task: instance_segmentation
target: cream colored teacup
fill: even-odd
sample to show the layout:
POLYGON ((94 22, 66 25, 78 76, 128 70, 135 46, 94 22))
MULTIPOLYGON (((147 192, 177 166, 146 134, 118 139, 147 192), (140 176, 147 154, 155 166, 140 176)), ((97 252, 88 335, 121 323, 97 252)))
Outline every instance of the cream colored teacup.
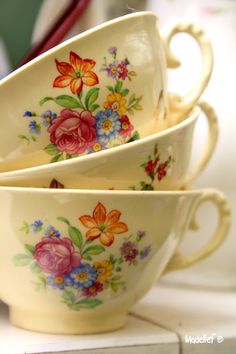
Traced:
POLYGON ((211 75, 213 58, 211 46, 203 30, 192 24, 176 24, 161 40, 158 28, 156 15, 148 12, 139 12, 116 19, 89 30, 57 46, 11 74, 0 82, 1 118, 0 143, 0 172, 49 163, 63 160, 113 147, 143 137, 171 126, 185 117, 195 104, 205 88, 211 75), (176 67, 180 64, 173 56, 169 48, 170 39, 178 32, 190 33, 198 42, 202 55, 202 74, 190 94, 183 97, 168 94, 166 82, 166 58, 168 67, 176 67))
POLYGON ((216 144, 218 133, 217 117, 213 109, 206 102, 201 102, 186 119, 177 125, 160 133, 157 133, 130 144, 126 144, 113 149, 103 151, 98 154, 88 155, 58 163, 3 173, 0 173, 0 185, 31 187, 72 188, 91 189, 115 189, 160 190, 177 189, 189 183, 197 177, 204 168, 212 155, 216 144), (189 162, 191 155, 194 129, 201 109, 204 113, 208 123, 208 137, 206 142, 201 142, 202 147, 199 151, 200 157, 194 162, 192 171, 189 168, 189 162))
POLYGON ((212 190, 179 191, 169 192, 55 190, 0 187, 1 212, 0 262, 0 297, 10 307, 10 320, 14 325, 31 330, 54 333, 95 333, 114 330, 124 325, 130 307, 140 299, 163 274, 192 265, 208 256, 218 248, 227 235, 230 222, 230 211, 226 200, 219 192, 212 190), (184 256, 177 251, 177 247, 198 207, 205 201, 213 202, 219 211, 218 226, 212 237, 201 250, 192 255, 184 256))

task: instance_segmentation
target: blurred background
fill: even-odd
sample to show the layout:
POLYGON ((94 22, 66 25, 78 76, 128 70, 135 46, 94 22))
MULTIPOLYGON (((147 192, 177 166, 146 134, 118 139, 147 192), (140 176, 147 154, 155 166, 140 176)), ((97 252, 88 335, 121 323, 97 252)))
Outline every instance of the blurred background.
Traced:
MULTIPOLYGON (((56 44, 83 31, 113 18, 136 11, 147 10, 155 12, 159 19, 161 32, 168 24, 183 21, 190 21, 195 22, 202 26, 210 38, 212 43, 215 59, 213 74, 209 84, 202 98, 212 104, 219 117, 220 134, 218 144, 214 155, 208 166, 193 187, 208 187, 220 189, 228 198, 234 214, 236 210, 236 170, 235 166, 236 136, 235 88, 236 76, 235 64, 236 60, 236 0, 89 0, 7 0, 0 0, 0 79, 26 61, 56 44)), ((163 281, 189 286, 199 286, 211 288, 229 289, 236 290, 236 225, 233 217, 233 224, 227 241, 213 256, 196 266, 163 278, 163 281)), ((198 76, 200 71, 201 60, 198 48, 194 41, 186 35, 178 34, 172 44, 175 53, 182 63, 181 69, 169 70, 168 75, 169 90, 182 94, 186 93, 198 76)), ((198 232, 188 232, 181 246, 182 251, 187 254, 199 247, 210 237, 214 230, 216 217, 216 211, 203 206, 197 216, 200 228, 198 232)), ((201 116, 197 126, 193 151, 192 165, 195 163, 204 146, 204 142, 207 137, 205 121, 201 116)))

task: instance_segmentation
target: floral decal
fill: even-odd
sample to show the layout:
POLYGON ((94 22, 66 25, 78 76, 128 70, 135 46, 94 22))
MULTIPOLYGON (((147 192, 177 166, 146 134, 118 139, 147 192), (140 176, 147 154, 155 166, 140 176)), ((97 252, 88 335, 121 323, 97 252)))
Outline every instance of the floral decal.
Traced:
POLYGON ((37 113, 32 111, 25 111, 24 116, 28 121, 28 126, 29 134, 25 135, 21 134, 17 136, 28 143, 36 142, 44 129, 48 134, 48 140, 51 142, 44 147, 44 152, 52 156, 50 162, 54 162, 71 158, 81 155, 94 152, 139 139, 139 133, 134 131, 134 127, 131 122, 129 116, 134 114, 135 110, 142 110, 141 102, 142 96, 137 97, 134 93, 130 94, 130 90, 125 85, 125 83, 131 81, 136 75, 135 71, 130 70, 131 65, 127 57, 119 61, 117 55, 118 51, 116 47, 111 47, 108 51, 110 60, 104 57, 104 62, 100 71, 101 75, 107 75, 112 84, 102 88, 106 96, 103 103, 97 103, 100 95, 99 79, 98 75, 95 71, 96 63, 93 59, 84 59, 74 52, 71 51, 69 55, 69 62, 65 62, 55 59, 56 68, 59 74, 53 81, 52 86, 57 89, 69 90, 69 94, 64 94, 54 97, 44 97, 39 101, 39 106, 43 106, 51 102, 62 108, 55 111, 48 109, 41 113, 37 113))
POLYGON ((85 234, 76 226, 71 224, 67 218, 60 216, 56 219, 66 226, 66 231, 60 230, 53 225, 49 225, 41 219, 36 220, 30 223, 24 221, 20 231, 24 233, 25 237, 32 236, 38 238, 34 244, 25 243, 25 253, 17 254, 13 257, 14 266, 29 266, 36 277, 34 284, 37 290, 45 290, 51 288, 60 291, 61 299, 68 307, 74 310, 93 308, 103 303, 102 293, 109 289, 114 293, 126 291, 126 283, 124 276, 130 267, 136 266, 151 254, 151 245, 144 245, 146 231, 140 230, 135 234, 127 234, 128 230, 127 224, 120 220, 121 212, 117 210, 112 210, 108 212, 103 204, 99 202, 94 209, 92 215, 82 215, 76 219, 85 227, 85 234), (119 242, 115 255, 110 251, 113 242, 119 242))
MULTIPOLYGON (((150 181, 141 181, 140 184, 140 189, 143 190, 154 190, 154 183, 162 181, 167 175, 168 171, 169 170, 172 163, 175 162, 173 158, 170 154, 167 160, 163 161, 162 162, 158 150, 158 146, 159 145, 155 144, 153 155, 149 155, 147 161, 141 164, 140 167, 144 168, 144 173, 145 173, 149 180, 150 181)), ((132 186, 131 189, 136 190, 135 186, 132 186)))

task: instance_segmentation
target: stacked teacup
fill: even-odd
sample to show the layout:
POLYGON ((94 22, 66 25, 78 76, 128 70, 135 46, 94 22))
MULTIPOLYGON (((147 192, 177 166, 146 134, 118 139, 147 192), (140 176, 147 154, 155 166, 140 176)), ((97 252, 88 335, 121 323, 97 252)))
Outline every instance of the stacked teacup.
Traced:
POLYGON ((209 161, 215 146, 218 132, 215 112, 207 103, 198 101, 211 75, 213 57, 210 43, 203 30, 192 24, 179 24, 172 28, 161 41, 155 14, 140 12, 111 21, 70 39, 35 59, 4 79, 0 85, 1 108, 0 159, 1 236, 0 241, 0 298, 9 305, 11 323, 27 329, 55 333, 95 333, 114 330, 125 324, 130 307, 141 298, 163 274, 192 265, 214 252, 226 237, 230 222, 230 210, 223 194, 213 190, 184 190, 185 185, 195 179, 209 161), (185 97, 168 94, 166 80, 167 67, 177 67, 179 63, 169 49, 170 40, 177 32, 187 32, 196 39, 202 51, 202 74, 194 89, 185 97), (203 248, 192 255, 182 256, 177 248, 189 226, 195 226, 194 216, 199 205, 206 201, 214 202, 219 211, 219 225, 212 238, 203 248), (189 168, 194 129, 201 110, 208 122, 208 136, 204 153, 190 173, 189 168))

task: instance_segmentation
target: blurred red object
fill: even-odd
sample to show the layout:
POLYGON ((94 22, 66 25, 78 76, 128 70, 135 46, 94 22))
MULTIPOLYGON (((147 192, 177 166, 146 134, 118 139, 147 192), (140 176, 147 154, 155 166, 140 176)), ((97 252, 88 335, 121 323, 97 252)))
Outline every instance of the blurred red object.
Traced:
POLYGON ((17 66, 18 68, 33 59, 39 55, 52 48, 56 45, 60 43, 79 18, 80 18, 89 4, 90 0, 70 0, 68 5, 62 14, 53 25, 47 33, 37 45, 33 47, 21 61, 17 66))

